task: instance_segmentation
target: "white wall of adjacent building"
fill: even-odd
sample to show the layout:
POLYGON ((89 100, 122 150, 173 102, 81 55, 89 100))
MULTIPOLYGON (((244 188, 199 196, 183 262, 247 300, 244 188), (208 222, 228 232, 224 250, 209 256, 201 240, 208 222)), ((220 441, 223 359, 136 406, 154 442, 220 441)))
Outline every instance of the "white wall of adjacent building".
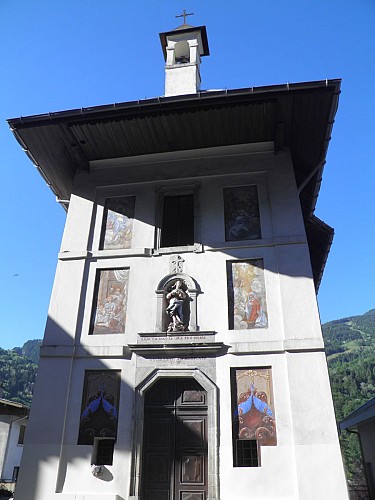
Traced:
POLYGON ((18 415, 0 415, 0 461, 1 479, 4 481, 12 481, 15 466, 19 468, 23 450, 23 444, 19 444, 19 440, 21 425, 26 426, 27 422, 27 419, 18 415))

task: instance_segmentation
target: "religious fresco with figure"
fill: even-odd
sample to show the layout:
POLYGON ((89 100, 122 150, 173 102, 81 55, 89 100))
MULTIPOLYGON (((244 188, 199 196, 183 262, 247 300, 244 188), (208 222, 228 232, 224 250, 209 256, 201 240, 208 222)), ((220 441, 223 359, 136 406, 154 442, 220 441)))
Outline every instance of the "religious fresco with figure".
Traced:
POLYGON ((125 332, 126 308, 128 291, 129 269, 112 269, 110 270, 98 270, 97 275, 96 290, 94 302, 92 325, 91 330, 91 334, 120 334, 125 332))
POLYGON ((272 383, 272 372, 271 368, 242 368, 238 369, 232 369, 232 390, 233 412, 233 430, 235 439, 246 440, 257 440, 259 446, 273 446, 277 444, 272 383))
POLYGON ((261 230, 257 186, 253 185, 248 186, 230 187, 223 189, 224 201, 225 238, 225 241, 237 241, 259 239, 261 238, 261 230))
POLYGON ((228 300, 229 329, 240 330, 247 329, 264 328, 268 327, 266 292, 264 278, 264 272, 263 259, 252 259, 244 261, 227 261, 227 270, 228 300))
POLYGON ((103 223, 101 242, 100 249, 127 249, 132 247, 133 225, 135 206, 135 196, 125 196, 121 197, 109 198, 105 200, 103 223))
POLYGON ((114 370, 103 370, 99 371, 93 370, 87 370, 85 374, 79 429, 78 444, 93 444, 95 437, 117 438, 117 434, 118 415, 120 384, 120 371, 114 370))

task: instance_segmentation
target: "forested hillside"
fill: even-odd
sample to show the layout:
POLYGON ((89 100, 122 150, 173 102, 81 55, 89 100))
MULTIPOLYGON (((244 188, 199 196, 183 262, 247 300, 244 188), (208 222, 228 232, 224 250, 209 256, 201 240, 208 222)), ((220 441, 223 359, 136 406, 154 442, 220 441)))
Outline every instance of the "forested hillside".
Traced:
POLYGON ((3 390, 3 398, 29 405, 31 404, 34 384, 38 366, 39 358, 40 340, 29 340, 21 348, 17 347, 11 350, 0 349, 0 380, 3 390))
MULTIPOLYGON (((375 394, 375 308, 362 315, 344 318, 327 323, 322 326, 332 390, 337 420, 339 422, 357 408, 372 398, 375 394)), ((360 453, 357 437, 344 431, 340 437, 346 471, 348 480, 354 484, 363 482, 363 473, 361 468, 360 453)))

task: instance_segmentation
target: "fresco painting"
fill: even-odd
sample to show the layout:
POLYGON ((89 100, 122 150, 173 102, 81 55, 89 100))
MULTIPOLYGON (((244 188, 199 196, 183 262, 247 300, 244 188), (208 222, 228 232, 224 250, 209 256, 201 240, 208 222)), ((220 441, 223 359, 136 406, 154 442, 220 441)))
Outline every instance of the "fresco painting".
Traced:
POLYGON ((264 328, 268 327, 266 293, 264 279, 263 259, 253 259, 244 261, 227 261, 228 299, 229 329, 239 330, 259 328, 264 328))
POLYGON ((128 291, 129 269, 114 269, 110 270, 98 270, 96 301, 93 318, 92 334, 120 334, 125 332, 126 308, 128 291))
POLYGON ((224 208, 225 230, 225 241, 237 241, 259 239, 261 238, 261 231, 257 185, 224 188, 224 208))
POLYGON ((135 205, 135 196, 126 196, 124 197, 108 198, 105 203, 104 212, 104 223, 101 248, 104 249, 126 249, 131 248, 133 232, 133 224, 135 205))
POLYGON ((85 377, 82 402, 79 431, 78 444, 93 444, 95 437, 117 438, 117 433, 120 380, 120 372, 113 370, 106 370, 98 371, 90 370, 85 372, 85 377))
POLYGON ((247 368, 245 369, 235 369, 235 378, 234 376, 236 405, 234 412, 234 426, 236 438, 242 440, 257 440, 258 445, 269 446, 277 445, 276 428, 273 404, 272 381, 272 375, 271 368, 247 368))

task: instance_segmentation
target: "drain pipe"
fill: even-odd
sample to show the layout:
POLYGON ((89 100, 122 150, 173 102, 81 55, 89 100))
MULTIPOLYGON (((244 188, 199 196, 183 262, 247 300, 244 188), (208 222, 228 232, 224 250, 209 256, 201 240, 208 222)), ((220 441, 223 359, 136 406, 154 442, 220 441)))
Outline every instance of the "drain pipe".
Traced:
POLYGON ((370 500, 375 500, 373 488, 371 488, 370 480, 366 466, 366 464, 363 450, 362 441, 360 435, 360 433, 356 430, 349 430, 349 428, 345 429, 348 433, 357 435, 360 447, 362 463, 363 465, 366 484, 370 500))

